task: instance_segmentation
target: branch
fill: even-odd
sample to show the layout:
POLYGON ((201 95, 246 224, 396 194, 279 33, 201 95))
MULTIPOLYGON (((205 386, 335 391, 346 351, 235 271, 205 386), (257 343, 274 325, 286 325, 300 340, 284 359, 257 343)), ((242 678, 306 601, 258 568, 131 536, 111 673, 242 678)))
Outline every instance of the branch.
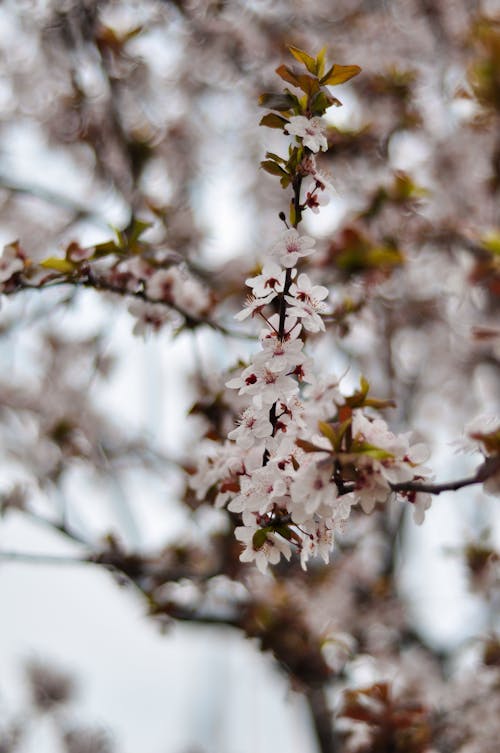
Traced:
POLYGON ((205 325, 226 336, 241 339, 247 339, 256 340, 254 335, 233 330, 213 320, 194 317, 175 304, 149 298, 144 290, 132 290, 121 287, 108 281, 101 277, 95 277, 90 271, 86 277, 49 280, 45 283, 34 285, 27 283, 23 280, 18 280, 15 287, 0 291, 5 295, 12 295, 22 290, 34 290, 41 291, 47 289, 68 285, 75 287, 91 288, 97 291, 104 291, 127 297, 139 299, 149 304, 164 306, 177 312, 184 318, 187 327, 193 329, 198 326, 205 325))
POLYGON ((333 716, 328 705, 327 695, 324 686, 319 686, 305 693, 305 697, 308 704, 313 721, 319 747, 321 753, 335 753, 337 750, 337 737, 334 730, 333 721, 333 716))
POLYGON ((424 483, 417 481, 412 481, 389 484, 392 490, 398 492, 425 492, 437 495, 445 491, 455 491, 465 487, 477 484, 482 483, 500 472, 500 455, 494 455, 487 458, 479 467, 474 476, 454 481, 439 483, 441 484, 424 483))
POLYGON ((26 195, 35 197, 53 206, 57 206, 72 213, 74 216, 73 223, 82 220, 86 220, 99 227, 109 229, 109 224, 104 217, 90 207, 86 207, 60 194, 42 186, 17 184, 11 181, 6 175, 0 173, 0 187, 12 194, 26 195))
POLYGON ((65 555, 54 555, 39 553, 19 552, 7 550, 0 550, 0 560, 4 560, 34 564, 67 565, 94 564, 92 560, 86 557, 82 557, 65 555))

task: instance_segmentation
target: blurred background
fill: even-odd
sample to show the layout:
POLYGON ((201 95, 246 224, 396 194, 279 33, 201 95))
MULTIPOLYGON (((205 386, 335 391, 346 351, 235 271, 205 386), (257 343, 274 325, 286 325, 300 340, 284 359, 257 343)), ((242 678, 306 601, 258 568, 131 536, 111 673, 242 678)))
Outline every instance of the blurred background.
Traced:
MULTIPOLYGON (((169 310, 152 313, 126 289, 113 293, 67 285, 5 291, 0 309, 0 662, 0 751, 88 753, 213 753, 282 750, 388 751, 387 725, 355 715, 342 693, 384 681, 412 712, 400 751, 496 751, 499 718, 498 501, 477 486, 437 497, 421 528, 400 504, 351 520, 330 567, 317 564, 305 575, 296 561, 266 579, 239 563, 231 516, 195 498, 186 481, 200 451, 234 426, 235 408, 224 396, 225 372, 256 349, 255 328, 238 329, 232 319, 245 296, 244 283, 281 229, 278 214, 289 202, 276 180, 258 168, 267 150, 283 154, 288 142, 280 132, 260 127, 259 94, 281 89, 274 68, 290 61, 289 43, 315 54, 325 45, 331 62, 361 65, 363 74, 334 90, 344 106, 327 111, 329 151, 320 158, 336 190, 329 204, 303 223, 320 248, 307 272, 330 289, 333 314, 325 337, 307 343, 319 367, 353 389, 364 373, 376 395, 397 401, 386 417, 394 431, 411 431, 431 447, 431 465, 440 481, 472 474, 482 456, 455 452, 469 420, 499 411, 500 319, 500 22, 497 2, 463 0, 255 2, 112 1, 4 2, 0 5, 0 243, 19 242, 32 263, 63 254, 72 240, 83 246, 109 243, 117 229, 127 233, 138 219, 150 224, 129 254, 179 266, 210 293, 209 324, 169 310), (336 711, 336 732, 331 732, 328 709, 336 711)), ((401 746, 401 728, 389 726, 401 746)))

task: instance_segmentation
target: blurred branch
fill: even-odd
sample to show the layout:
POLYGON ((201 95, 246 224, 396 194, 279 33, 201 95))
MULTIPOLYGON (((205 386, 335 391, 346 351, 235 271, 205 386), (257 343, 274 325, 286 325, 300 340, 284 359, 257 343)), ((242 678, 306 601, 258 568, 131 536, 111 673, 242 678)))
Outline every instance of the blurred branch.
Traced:
POLYGON ((11 181, 7 176, 0 174, 0 188, 5 190, 12 194, 28 195, 44 201, 48 204, 56 206, 69 211, 74 215, 72 222, 77 222, 82 220, 86 220, 99 227, 109 229, 109 224, 104 217, 93 209, 84 206, 60 194, 42 186, 23 184, 18 184, 11 181))
POLYGON ((0 560, 6 560, 14 562, 21 562, 29 564, 67 565, 91 564, 92 560, 86 557, 59 555, 54 555, 39 553, 21 552, 6 550, 0 550, 0 560))
POLYGON ((328 707, 327 696, 325 688, 321 686, 313 689, 305 695, 312 717, 313 723, 321 753, 341 753, 337 745, 337 741, 333 725, 332 713, 328 707))
POLYGON ((69 278, 50 280, 45 284, 34 285, 19 281, 14 288, 1 291, 5 295, 12 295, 22 290, 34 290, 41 291, 47 289, 64 286, 80 287, 113 293, 122 296, 141 300, 149 304, 163 306, 180 314, 185 320, 185 329, 192 329, 204 325, 226 336, 241 339, 247 339, 256 340, 256 335, 236 331, 210 319, 203 319, 194 317, 172 302, 167 303, 163 301, 149 298, 144 290, 132 290, 112 283, 101 277, 97 277, 89 271, 86 276, 78 278, 69 278))

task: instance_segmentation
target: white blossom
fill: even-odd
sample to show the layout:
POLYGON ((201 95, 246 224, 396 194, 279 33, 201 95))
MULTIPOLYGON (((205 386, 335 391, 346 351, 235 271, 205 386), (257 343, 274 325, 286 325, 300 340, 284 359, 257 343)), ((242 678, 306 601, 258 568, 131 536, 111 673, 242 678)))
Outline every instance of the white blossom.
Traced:
POLYGON ((291 556, 291 548, 289 542, 279 535, 272 532, 267 532, 265 536, 265 540, 263 544, 256 549, 254 542, 254 535, 263 530, 257 526, 250 527, 246 526, 235 528, 235 537, 245 545, 245 549, 240 556, 240 561, 245 562, 250 562, 255 561, 258 569, 263 573, 265 573, 269 564, 278 564, 282 554, 288 561, 291 556))
POLYGON ((300 115, 291 117, 289 123, 286 124, 285 129, 290 135, 294 135, 302 139, 302 144, 316 154, 319 150, 327 151, 328 147, 328 143, 326 137, 326 130, 324 121, 319 117, 308 118, 304 116, 300 115))
POLYGON ((328 462, 325 467, 319 462, 313 462, 300 468, 291 484, 290 492, 293 503, 292 515, 295 522, 301 523, 317 511, 320 506, 330 505, 337 495, 337 488, 332 478, 333 462, 328 462))
POLYGON ((234 440, 243 449, 249 449, 256 441, 271 436, 273 428, 267 415, 262 416, 260 411, 257 411, 254 406, 249 406, 243 413, 238 427, 228 434, 228 438, 234 440))
POLYGON ((285 271, 277 264, 273 262, 267 262, 264 266, 260 274, 246 280, 246 285, 252 288, 253 295, 257 298, 268 296, 271 291, 278 293, 283 291, 285 279, 285 271))
POLYGON ((303 345, 303 340, 282 341, 277 338, 264 340, 262 351, 254 356, 253 363, 257 366, 265 366, 270 370, 277 373, 281 373, 291 371, 305 359, 301 352, 303 345))
POLYGON ((290 303, 289 315, 300 318, 305 329, 312 332, 324 331, 325 327, 324 323, 320 315, 328 310, 323 300, 328 297, 329 292, 326 287, 318 285, 313 285, 307 275, 302 272, 299 276, 296 284, 292 283, 289 293, 286 297, 287 302, 290 303))
POLYGON ((274 245, 271 250, 271 254, 279 260, 280 264, 287 268, 294 267, 299 258, 310 255, 314 252, 315 240, 307 236, 300 236, 298 232, 294 227, 285 232, 279 240, 274 245))
POLYGON ((253 295, 247 296, 244 308, 233 317, 241 322, 249 316, 253 316, 258 313, 275 298, 277 294, 275 291, 271 291, 264 297, 260 297, 258 298, 253 295))
POLYGON ((261 366, 252 364, 244 370, 240 376, 228 381, 225 385, 231 389, 238 389, 240 395, 245 394, 253 395, 257 397, 255 404, 264 405, 270 405, 282 397, 289 397, 297 391, 297 385, 294 379, 289 376, 275 372, 265 365, 261 366))

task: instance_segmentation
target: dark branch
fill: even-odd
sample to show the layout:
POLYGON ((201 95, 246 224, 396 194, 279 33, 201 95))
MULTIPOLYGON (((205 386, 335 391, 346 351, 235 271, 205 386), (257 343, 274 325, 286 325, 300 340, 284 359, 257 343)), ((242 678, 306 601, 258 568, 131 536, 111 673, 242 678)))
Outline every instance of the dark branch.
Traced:
POLYGON ((439 484, 427 483, 423 483, 419 481, 412 481, 390 484, 392 490, 398 492, 425 492, 437 495, 445 491, 455 491, 465 487, 484 482, 496 474, 500 472, 500 455, 494 455, 486 459, 477 470, 474 476, 453 481, 445 482, 439 484))

